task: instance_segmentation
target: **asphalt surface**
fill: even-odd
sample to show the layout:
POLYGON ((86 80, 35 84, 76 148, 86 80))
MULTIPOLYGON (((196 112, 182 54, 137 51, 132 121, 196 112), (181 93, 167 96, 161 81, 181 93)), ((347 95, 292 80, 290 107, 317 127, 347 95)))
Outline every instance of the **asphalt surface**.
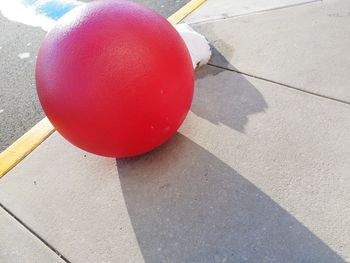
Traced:
MULTIPOLYGON (((13 22, 4 17, 0 14, 0 110, 0 152, 4 150, 45 116, 38 100, 35 88, 35 80, 34 76, 36 56, 40 46, 40 44, 46 33, 40 28, 25 25, 21 23, 13 22)), ((136 2, 143 4, 155 10, 165 17, 169 16, 175 12, 185 4, 189 0, 137 0, 136 2)))

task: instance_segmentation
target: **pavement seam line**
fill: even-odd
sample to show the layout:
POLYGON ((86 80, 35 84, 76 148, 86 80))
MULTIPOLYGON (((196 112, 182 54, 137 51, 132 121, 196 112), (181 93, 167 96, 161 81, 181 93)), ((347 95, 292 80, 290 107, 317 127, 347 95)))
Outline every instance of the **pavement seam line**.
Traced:
POLYGON ((319 97, 325 99, 334 101, 340 103, 348 105, 350 105, 350 102, 325 95, 320 94, 310 91, 309 91, 296 87, 277 81, 272 80, 247 73, 241 71, 228 68, 210 63, 208 63, 208 65, 214 67, 226 70, 240 74, 268 82, 282 86, 286 87, 286 88, 295 90, 301 92, 311 95, 319 97))
POLYGON ((33 235, 37 238, 42 242, 61 259, 67 263, 69 263, 71 262, 56 249, 45 240, 33 230, 28 226, 21 220, 8 209, 1 203, 0 202, 0 207, 21 225, 33 235))
POLYGON ((255 11, 243 14, 239 14, 223 17, 210 18, 204 19, 197 21, 193 22, 189 22, 190 25, 199 25, 208 23, 213 22, 217 22, 222 20, 238 18, 245 17, 247 16, 261 14, 272 11, 281 10, 289 8, 296 7, 304 5, 312 4, 317 2, 321 2, 324 0, 309 0, 311 1, 301 3, 291 4, 286 6, 274 7, 266 9, 260 10, 255 11))
MULTIPOLYGON (((33 127, 19 138, 15 142, 2 152, 0 154, 0 178, 4 176, 7 173, 20 162, 28 155, 51 135, 55 130, 55 129, 47 117, 45 117, 33 127)), ((174 25, 178 23, 195 10, 207 0, 192 0, 185 5, 173 14, 167 19, 170 23, 174 25)))

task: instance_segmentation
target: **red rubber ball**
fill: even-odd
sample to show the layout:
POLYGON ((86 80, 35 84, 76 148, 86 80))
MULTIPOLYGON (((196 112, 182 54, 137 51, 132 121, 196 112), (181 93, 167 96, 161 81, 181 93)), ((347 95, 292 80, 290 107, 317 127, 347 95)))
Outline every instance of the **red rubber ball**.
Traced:
POLYGON ((38 95, 42 106, 47 116, 60 134, 73 144, 85 150, 96 154, 113 157, 129 157, 147 152, 162 144, 174 134, 186 117, 192 101, 194 85, 194 73, 189 53, 181 37, 170 23, 160 15, 149 9, 138 4, 125 1, 96 1, 77 8, 66 14, 46 36, 39 51, 36 67, 36 82, 38 95))

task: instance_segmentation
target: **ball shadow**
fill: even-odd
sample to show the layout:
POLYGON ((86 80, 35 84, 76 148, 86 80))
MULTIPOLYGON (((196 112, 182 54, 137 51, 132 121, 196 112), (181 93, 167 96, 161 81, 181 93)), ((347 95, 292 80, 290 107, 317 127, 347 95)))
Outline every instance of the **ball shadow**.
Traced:
MULTIPOLYGON (((117 167, 124 197, 128 211, 140 249, 146 262, 260 262, 346 262, 290 214, 243 176, 209 152, 183 135, 177 134, 168 142, 151 153, 135 158, 117 160, 117 167)), ((249 115, 264 111, 268 106, 262 94, 242 75, 214 66, 206 66, 197 71, 195 95, 191 110, 195 114, 215 124, 223 124, 243 133, 248 120, 249 115)), ((226 60, 215 48, 213 60, 226 60)), ((232 64, 226 66, 232 69, 232 64)))
POLYGON ((236 171, 210 153, 181 134, 177 134, 166 144, 154 151, 141 157, 117 160, 117 167, 123 193, 128 211, 138 243, 143 255, 145 262, 301 262, 345 262, 333 251, 317 237, 280 206, 236 171))
POLYGON ((196 73, 196 79, 195 96, 192 104, 191 111, 196 115, 207 120, 216 125, 223 124, 236 130, 244 133, 245 124, 247 124, 249 115, 265 111, 268 106, 263 96, 255 86, 243 75, 224 69, 229 67, 232 71, 233 66, 225 59, 214 46, 211 47, 213 55, 211 61, 216 60, 222 61, 222 65, 227 65, 222 68, 210 65, 199 69, 196 73))

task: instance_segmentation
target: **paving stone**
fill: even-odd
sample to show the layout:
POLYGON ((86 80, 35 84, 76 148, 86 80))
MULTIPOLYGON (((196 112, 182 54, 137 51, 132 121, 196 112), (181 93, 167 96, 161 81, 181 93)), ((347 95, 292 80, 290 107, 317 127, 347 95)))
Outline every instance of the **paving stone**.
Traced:
POLYGON ((12 263, 17 263, 24 262, 29 263, 31 262, 36 263, 59 262, 63 263, 64 261, 56 254, 45 245, 45 244, 32 234, 23 226, 6 212, 4 209, 0 208, 0 262, 12 263))
POLYGON ((208 38, 213 45, 215 55, 211 63, 289 85, 307 91, 330 97, 350 103, 350 55, 350 1, 344 0, 326 1, 318 2, 236 18, 224 19, 214 22, 198 24, 192 26, 208 38))
POLYGON ((114 159, 96 156, 86 153, 71 145, 56 133, 51 136, 13 170, 0 180, 0 202, 7 206, 11 211, 72 262, 143 262, 127 213, 116 171, 114 159))
POLYGON ((95 156, 83 152, 66 142, 57 133, 53 135, 0 181, 0 201, 29 226, 73 262, 308 262, 345 262, 350 260, 350 239, 345 233, 350 233, 350 210, 348 204, 350 197, 349 172, 350 168, 349 105, 289 89, 271 83, 213 67, 207 66, 197 72, 196 92, 191 112, 179 132, 168 143, 148 154, 135 158, 117 160, 95 156))
POLYGON ((210 20, 223 19, 230 17, 244 15, 264 11, 282 8, 285 8, 293 6, 313 2, 320 0, 242 0, 238 1, 226 0, 208 0, 203 4, 194 12, 185 18, 185 22, 190 23, 196 23, 210 20))

